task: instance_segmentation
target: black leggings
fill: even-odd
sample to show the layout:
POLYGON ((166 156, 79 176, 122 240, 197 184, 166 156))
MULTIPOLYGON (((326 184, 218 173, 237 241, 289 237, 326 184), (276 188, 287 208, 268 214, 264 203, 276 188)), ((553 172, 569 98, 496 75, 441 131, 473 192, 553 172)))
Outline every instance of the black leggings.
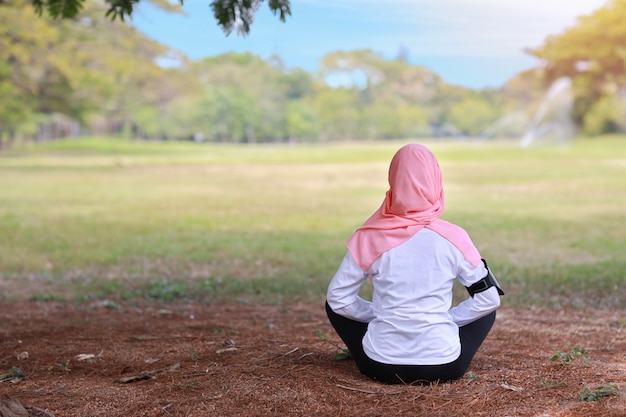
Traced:
POLYGON ((454 380, 464 375, 468 368, 473 357, 493 326, 496 315, 495 311, 471 323, 459 328, 459 334, 461 345, 461 355, 454 361, 446 364, 436 365, 397 365, 380 363, 369 358, 363 351, 362 340, 369 324, 349 319, 334 312, 326 302, 326 309, 330 322, 349 350, 360 372, 373 379, 387 383, 413 383, 454 380))

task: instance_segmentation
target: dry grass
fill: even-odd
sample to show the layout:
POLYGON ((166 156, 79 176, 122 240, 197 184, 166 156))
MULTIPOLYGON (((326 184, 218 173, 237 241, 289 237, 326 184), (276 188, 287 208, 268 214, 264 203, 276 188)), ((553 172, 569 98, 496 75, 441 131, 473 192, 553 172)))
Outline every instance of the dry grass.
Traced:
POLYGON ((626 322, 621 312, 597 311, 559 311, 544 309, 501 309, 496 324, 466 375, 456 382, 423 386, 383 385, 360 375, 352 360, 334 361, 340 341, 326 320, 322 305, 294 304, 279 306, 222 305, 120 306, 116 309, 96 305, 78 308, 49 303, 28 303, 2 306, 0 332, 0 374, 17 365, 27 377, 14 383, 0 382, 0 396, 7 395, 25 405, 47 410, 55 416, 308 416, 422 416, 623 417, 626 412, 626 322), (620 391, 592 403, 578 399, 584 388, 615 384, 620 391), (566 363, 550 360, 555 353, 579 346, 589 353, 566 363), (21 352, 28 352, 28 359, 16 359, 21 352), (78 360, 81 354, 93 354, 88 360, 78 360))

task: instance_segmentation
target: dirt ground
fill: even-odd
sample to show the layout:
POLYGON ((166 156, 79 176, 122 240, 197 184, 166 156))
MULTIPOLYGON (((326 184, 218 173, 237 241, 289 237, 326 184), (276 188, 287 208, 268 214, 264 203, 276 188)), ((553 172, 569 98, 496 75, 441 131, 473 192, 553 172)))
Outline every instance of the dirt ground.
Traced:
POLYGON ((29 302, 0 304, 0 416, 253 416, 547 416, 626 417, 626 318, 623 311, 573 311, 500 308, 495 327, 479 351, 468 373, 456 382, 431 385, 383 385, 360 375, 351 359, 335 360, 342 343, 329 325, 322 305, 298 304, 280 306, 226 305, 159 305, 128 306, 104 302, 88 306, 29 302), (580 393, 601 393, 597 387, 608 388, 612 395, 602 396, 596 401, 581 401, 580 393), (562 351, 559 361, 551 358, 562 351))

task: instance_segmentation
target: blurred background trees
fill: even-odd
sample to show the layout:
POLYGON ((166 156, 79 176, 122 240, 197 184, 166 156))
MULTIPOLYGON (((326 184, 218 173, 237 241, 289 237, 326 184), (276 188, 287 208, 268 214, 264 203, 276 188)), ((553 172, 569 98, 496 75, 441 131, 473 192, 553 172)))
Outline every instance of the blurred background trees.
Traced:
POLYGON ((574 103, 573 116, 576 123, 583 128, 585 132, 592 135, 617 131, 624 132, 626 125, 626 0, 611 0, 603 7, 590 15, 579 17, 578 24, 561 34, 549 37, 541 47, 527 51, 543 61, 543 74, 547 82, 552 82, 561 77, 569 77, 573 84, 574 103))
MULTIPOLYGON (((513 77, 504 87, 477 91, 450 84, 426 67, 411 65, 402 56, 389 60, 370 50, 336 52, 323 56, 318 73, 285 68, 279 55, 266 60, 255 55, 230 53, 195 61, 144 36, 127 21, 112 21, 107 2, 84 2, 78 13, 60 20, 37 15, 30 0, 4 0, 0 2, 0 147, 16 140, 42 140, 81 135, 114 135, 150 140, 187 140, 247 143, 264 142, 351 140, 433 137, 499 137, 520 139, 550 84, 563 77, 570 77, 574 99, 573 118, 578 128, 591 135, 626 131, 626 0, 614 0, 564 33, 548 38, 541 47, 527 51, 539 59, 542 65, 513 77), (173 59, 177 65, 162 64, 173 59)), ((284 11, 289 2, 270 2, 272 6, 284 11)), ((169 2, 155 0, 168 8, 169 2)))

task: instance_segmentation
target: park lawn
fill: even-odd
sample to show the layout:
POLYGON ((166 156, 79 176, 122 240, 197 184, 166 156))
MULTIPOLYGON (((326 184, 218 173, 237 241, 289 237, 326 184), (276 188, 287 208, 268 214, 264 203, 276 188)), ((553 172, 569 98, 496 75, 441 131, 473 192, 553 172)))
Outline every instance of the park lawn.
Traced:
MULTIPOLYGON (((95 138, 59 141, 15 148, 0 155, 0 298, 7 300, 35 299, 69 301, 135 299, 212 301, 217 300, 275 303, 298 299, 323 301, 326 286, 344 255, 346 238, 380 205, 387 187, 386 176, 389 159, 403 142, 378 142, 298 145, 236 145, 174 142, 148 143, 113 139, 95 138)), ((519 147, 514 143, 459 141, 425 141, 438 157, 443 171, 446 194, 445 218, 465 227, 507 291, 506 302, 512 305, 626 307, 623 285, 626 266, 626 138, 619 138, 580 139, 567 145, 519 147)))

